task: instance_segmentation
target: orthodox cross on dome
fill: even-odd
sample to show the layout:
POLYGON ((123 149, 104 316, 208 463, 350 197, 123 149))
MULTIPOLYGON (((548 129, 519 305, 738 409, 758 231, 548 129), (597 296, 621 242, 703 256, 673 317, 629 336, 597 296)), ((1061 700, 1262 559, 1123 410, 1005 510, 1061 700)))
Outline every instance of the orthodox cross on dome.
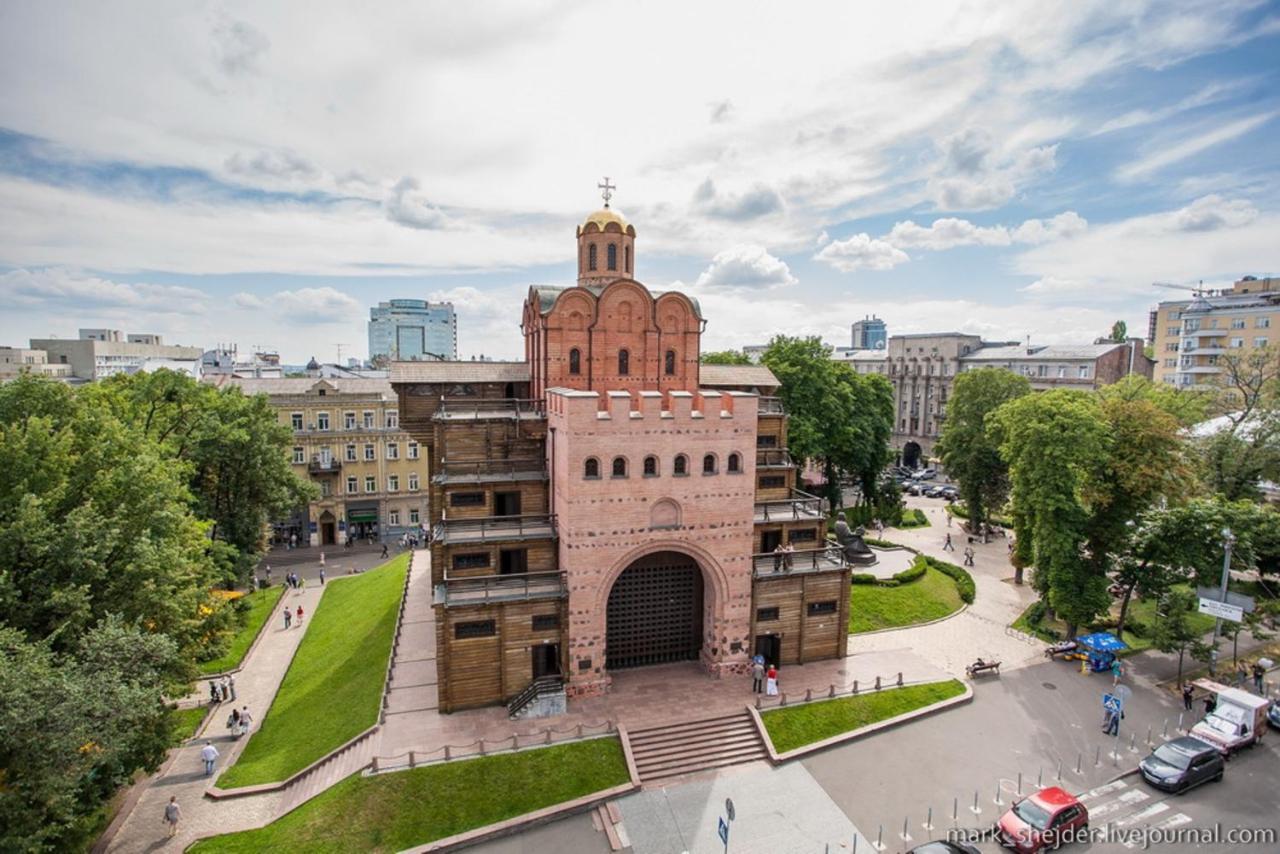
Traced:
POLYGON ((603 182, 598 184, 598 188, 602 190, 602 196, 604 200, 604 207, 607 209, 614 190, 616 190, 616 185, 611 185, 609 177, 605 175, 603 182))

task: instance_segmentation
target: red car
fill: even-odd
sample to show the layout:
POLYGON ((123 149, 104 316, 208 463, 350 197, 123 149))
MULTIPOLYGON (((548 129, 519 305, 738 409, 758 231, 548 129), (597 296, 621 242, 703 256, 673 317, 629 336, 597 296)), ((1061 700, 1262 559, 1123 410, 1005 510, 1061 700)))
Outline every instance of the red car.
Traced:
POLYGON ((1055 848, 1084 834, 1088 827, 1088 810, 1075 796, 1058 787, 1049 787, 1015 802, 998 822, 995 831, 995 838, 1002 846, 1029 854, 1055 848))

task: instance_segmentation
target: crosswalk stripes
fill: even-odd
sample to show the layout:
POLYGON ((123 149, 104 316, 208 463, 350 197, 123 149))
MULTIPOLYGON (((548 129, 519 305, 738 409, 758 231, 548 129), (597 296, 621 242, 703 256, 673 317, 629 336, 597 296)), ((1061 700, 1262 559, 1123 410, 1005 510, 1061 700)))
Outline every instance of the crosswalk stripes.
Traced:
MULTIPOLYGON (((1098 830, 1108 827, 1123 831, 1135 830, 1144 827, 1165 830, 1192 823, 1192 817, 1180 811, 1169 814, 1172 807, 1164 794, 1148 788, 1138 781, 1134 786, 1129 779, 1120 779, 1089 790, 1078 798, 1089 808, 1090 826, 1098 830)), ((1128 850, 1142 846, 1142 837, 1134 836, 1133 838, 1113 840, 1121 842, 1128 850)))

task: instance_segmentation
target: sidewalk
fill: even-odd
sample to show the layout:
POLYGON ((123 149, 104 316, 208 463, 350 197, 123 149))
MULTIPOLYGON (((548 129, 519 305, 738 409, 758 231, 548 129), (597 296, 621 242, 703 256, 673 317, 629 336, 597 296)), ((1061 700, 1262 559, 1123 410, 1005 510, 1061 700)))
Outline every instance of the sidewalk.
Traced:
MULTIPOLYGON (((176 750, 171 762, 146 784, 144 792, 106 850, 131 854, 162 849, 181 852, 199 835, 229 832, 259 826, 276 817, 280 792, 219 802, 204 797, 204 790, 221 771, 233 763, 249 738, 232 739, 225 727, 232 703, 220 704, 197 737, 176 750), (172 795, 177 797, 183 816, 177 836, 168 840, 166 826, 162 823, 163 809, 172 795), (200 751, 208 738, 221 753, 213 779, 204 776, 200 751)), ((282 602, 295 611, 300 604, 309 618, 285 631, 279 609, 274 612, 257 647, 246 660, 236 679, 237 707, 248 706, 257 726, 261 723, 317 608, 323 589, 317 582, 299 591, 287 591, 282 602)), ((197 684, 197 696, 206 683, 197 684)))

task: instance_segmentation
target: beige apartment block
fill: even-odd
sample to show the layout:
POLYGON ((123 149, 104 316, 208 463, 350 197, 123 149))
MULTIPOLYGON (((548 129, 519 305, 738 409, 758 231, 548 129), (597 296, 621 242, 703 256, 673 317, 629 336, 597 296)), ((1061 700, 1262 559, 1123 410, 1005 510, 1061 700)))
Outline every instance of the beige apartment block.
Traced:
POLYGON ((71 376, 70 365, 49 363, 47 352, 41 349, 23 348, 0 346, 0 381, 11 379, 23 373, 66 379, 71 376))
POLYGON ((1280 343, 1276 331, 1280 326, 1280 279, 1245 277, 1228 289, 1202 292, 1190 299, 1160 302, 1150 315, 1148 339, 1154 348, 1156 380, 1183 388, 1207 387, 1223 372, 1222 359, 1229 354, 1243 355, 1280 343))
POLYGON ((427 519, 429 476, 427 456, 416 441, 400 427, 397 397, 387 379, 292 378, 278 379, 242 378, 222 375, 208 381, 219 387, 237 386, 246 394, 266 394, 280 421, 294 432, 289 454, 296 473, 311 480, 321 493, 317 500, 273 524, 273 545, 323 546, 340 545, 351 539, 356 542, 392 541, 408 532, 419 533, 427 519))
POLYGON ((94 381, 118 374, 142 373, 165 369, 181 372, 198 379, 200 375, 201 348, 164 344, 161 336, 152 334, 123 334, 120 330, 104 329, 80 329, 77 339, 46 338, 30 340, 30 348, 45 351, 50 364, 66 365, 71 377, 84 381, 94 381))

